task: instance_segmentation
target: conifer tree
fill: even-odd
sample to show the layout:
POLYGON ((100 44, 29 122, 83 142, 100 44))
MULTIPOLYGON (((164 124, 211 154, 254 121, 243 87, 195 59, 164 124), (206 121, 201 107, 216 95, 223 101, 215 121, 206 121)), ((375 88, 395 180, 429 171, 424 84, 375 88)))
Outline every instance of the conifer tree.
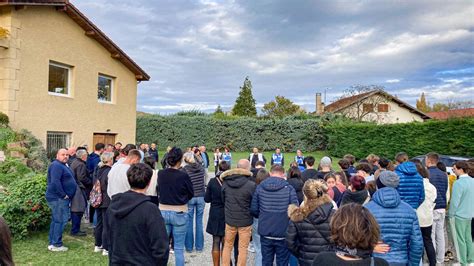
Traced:
POLYGON ((430 112, 431 110, 430 106, 429 105, 426 100, 426 98, 424 92, 422 92, 422 93, 419 100, 416 101, 416 108, 421 111, 424 112, 430 112))
POLYGON ((243 85, 240 89, 239 95, 236 101, 232 110, 232 114, 238 116, 256 116, 257 114, 256 106, 256 102, 252 94, 252 85, 250 80, 248 76, 246 78, 243 85))

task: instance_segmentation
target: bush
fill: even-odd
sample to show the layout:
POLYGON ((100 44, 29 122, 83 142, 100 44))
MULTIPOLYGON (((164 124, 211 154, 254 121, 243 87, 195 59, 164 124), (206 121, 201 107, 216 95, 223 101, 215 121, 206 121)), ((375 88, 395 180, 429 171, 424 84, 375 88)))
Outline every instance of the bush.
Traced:
POLYGON ((243 117, 239 118, 233 117, 226 117, 226 119, 219 119, 212 116, 205 116, 197 114, 193 116, 177 115, 167 116, 153 115, 137 117, 137 143, 157 143, 159 149, 164 149, 169 146, 187 147, 204 144, 210 148, 227 146, 234 151, 249 151, 253 146, 265 150, 272 150, 278 147, 288 152, 298 149, 309 151, 324 149, 326 144, 326 138, 323 133, 323 125, 335 122, 342 118, 333 115, 321 117, 306 115, 288 117, 281 119, 264 119, 243 117))
POLYGON ((0 126, 8 126, 9 122, 9 117, 5 114, 1 112, 0 113, 0 126))
POLYGON ((341 157, 349 152, 358 158, 362 158, 372 153, 389 158, 394 158, 395 154, 402 151, 406 152, 410 156, 415 156, 425 154, 432 151, 436 152, 440 154, 474 157, 474 118, 467 119, 455 119, 443 121, 430 121, 421 123, 417 122, 401 124, 382 125, 368 124, 357 124, 335 125, 329 126, 324 129, 328 139, 328 144, 327 148, 330 154, 337 157, 341 157))
POLYGON ((45 228, 49 225, 50 219, 50 210, 44 195, 46 190, 47 184, 45 175, 36 175, 31 178, 20 179, 13 182, 5 192, 5 193, 0 199, 0 214, 7 222, 15 238, 25 238, 30 232, 40 230, 45 228))
POLYGON ((0 127, 0 150, 4 150, 7 148, 7 144, 11 142, 15 141, 16 135, 14 131, 7 127, 0 127))
POLYGON ((0 185, 4 186, 8 186, 15 181, 26 177, 30 177, 34 175, 33 171, 21 162, 20 160, 12 158, 7 158, 5 162, 1 163, 0 164, 0 185))
POLYGON ((17 135, 17 139, 22 142, 26 149, 27 149, 27 153, 25 154, 27 158, 27 166, 38 172, 45 172, 49 164, 49 160, 48 160, 46 151, 43 146, 41 141, 34 137, 28 130, 22 129, 17 135))

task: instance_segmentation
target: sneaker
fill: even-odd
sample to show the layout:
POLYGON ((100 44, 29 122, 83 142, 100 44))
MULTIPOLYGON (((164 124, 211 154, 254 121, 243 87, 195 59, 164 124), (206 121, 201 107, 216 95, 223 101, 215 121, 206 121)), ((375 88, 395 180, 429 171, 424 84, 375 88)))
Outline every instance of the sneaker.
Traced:
POLYGON ((447 252, 446 252, 448 257, 450 260, 454 260, 454 256, 453 252, 452 252, 448 250, 447 252))
POLYGON ((72 236, 83 237, 81 236, 86 236, 87 234, 87 233, 83 231, 80 231, 74 234, 73 233, 69 234, 72 236))
POLYGON ((174 249, 170 249, 169 253, 172 254, 174 254, 174 252, 175 254, 174 249))
POLYGON ((250 244, 248 247, 248 251, 252 253, 255 253, 255 249, 253 244, 250 244))
POLYGON ((94 251, 95 253, 102 252, 103 252, 104 249, 102 247, 96 246, 95 245, 94 251))
POLYGON ((104 249, 102 252, 103 257, 104 256, 108 256, 108 251, 104 249))
POLYGON ((64 246, 57 247, 55 246, 50 246, 52 245, 48 246, 48 250, 54 252, 63 252, 68 251, 68 248, 64 246))

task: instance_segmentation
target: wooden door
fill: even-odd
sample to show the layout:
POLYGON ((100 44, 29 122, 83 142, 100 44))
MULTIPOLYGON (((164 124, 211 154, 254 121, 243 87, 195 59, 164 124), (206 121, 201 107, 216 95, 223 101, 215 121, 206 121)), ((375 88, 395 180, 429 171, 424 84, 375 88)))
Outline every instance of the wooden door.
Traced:
POLYGON ((106 145, 109 144, 115 145, 115 140, 116 134, 98 133, 94 133, 93 138, 93 145, 92 149, 98 143, 102 143, 106 145))

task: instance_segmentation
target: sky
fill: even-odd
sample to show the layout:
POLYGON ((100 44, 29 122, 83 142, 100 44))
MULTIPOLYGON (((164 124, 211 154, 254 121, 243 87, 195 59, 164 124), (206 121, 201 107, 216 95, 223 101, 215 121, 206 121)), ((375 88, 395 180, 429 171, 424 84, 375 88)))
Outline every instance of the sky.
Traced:
POLYGON ((347 89, 354 85, 379 85, 409 104, 414 105, 423 91, 430 103, 438 102, 474 100, 474 1, 346 1, 228 0, 71 0, 75 5, 150 75, 151 79, 138 85, 137 111, 166 114, 186 110, 199 110, 212 113, 219 103, 226 111, 231 109, 247 75, 251 79, 258 109, 278 95, 287 97, 310 112, 315 111, 315 93, 321 92, 326 104, 333 102, 347 89))

